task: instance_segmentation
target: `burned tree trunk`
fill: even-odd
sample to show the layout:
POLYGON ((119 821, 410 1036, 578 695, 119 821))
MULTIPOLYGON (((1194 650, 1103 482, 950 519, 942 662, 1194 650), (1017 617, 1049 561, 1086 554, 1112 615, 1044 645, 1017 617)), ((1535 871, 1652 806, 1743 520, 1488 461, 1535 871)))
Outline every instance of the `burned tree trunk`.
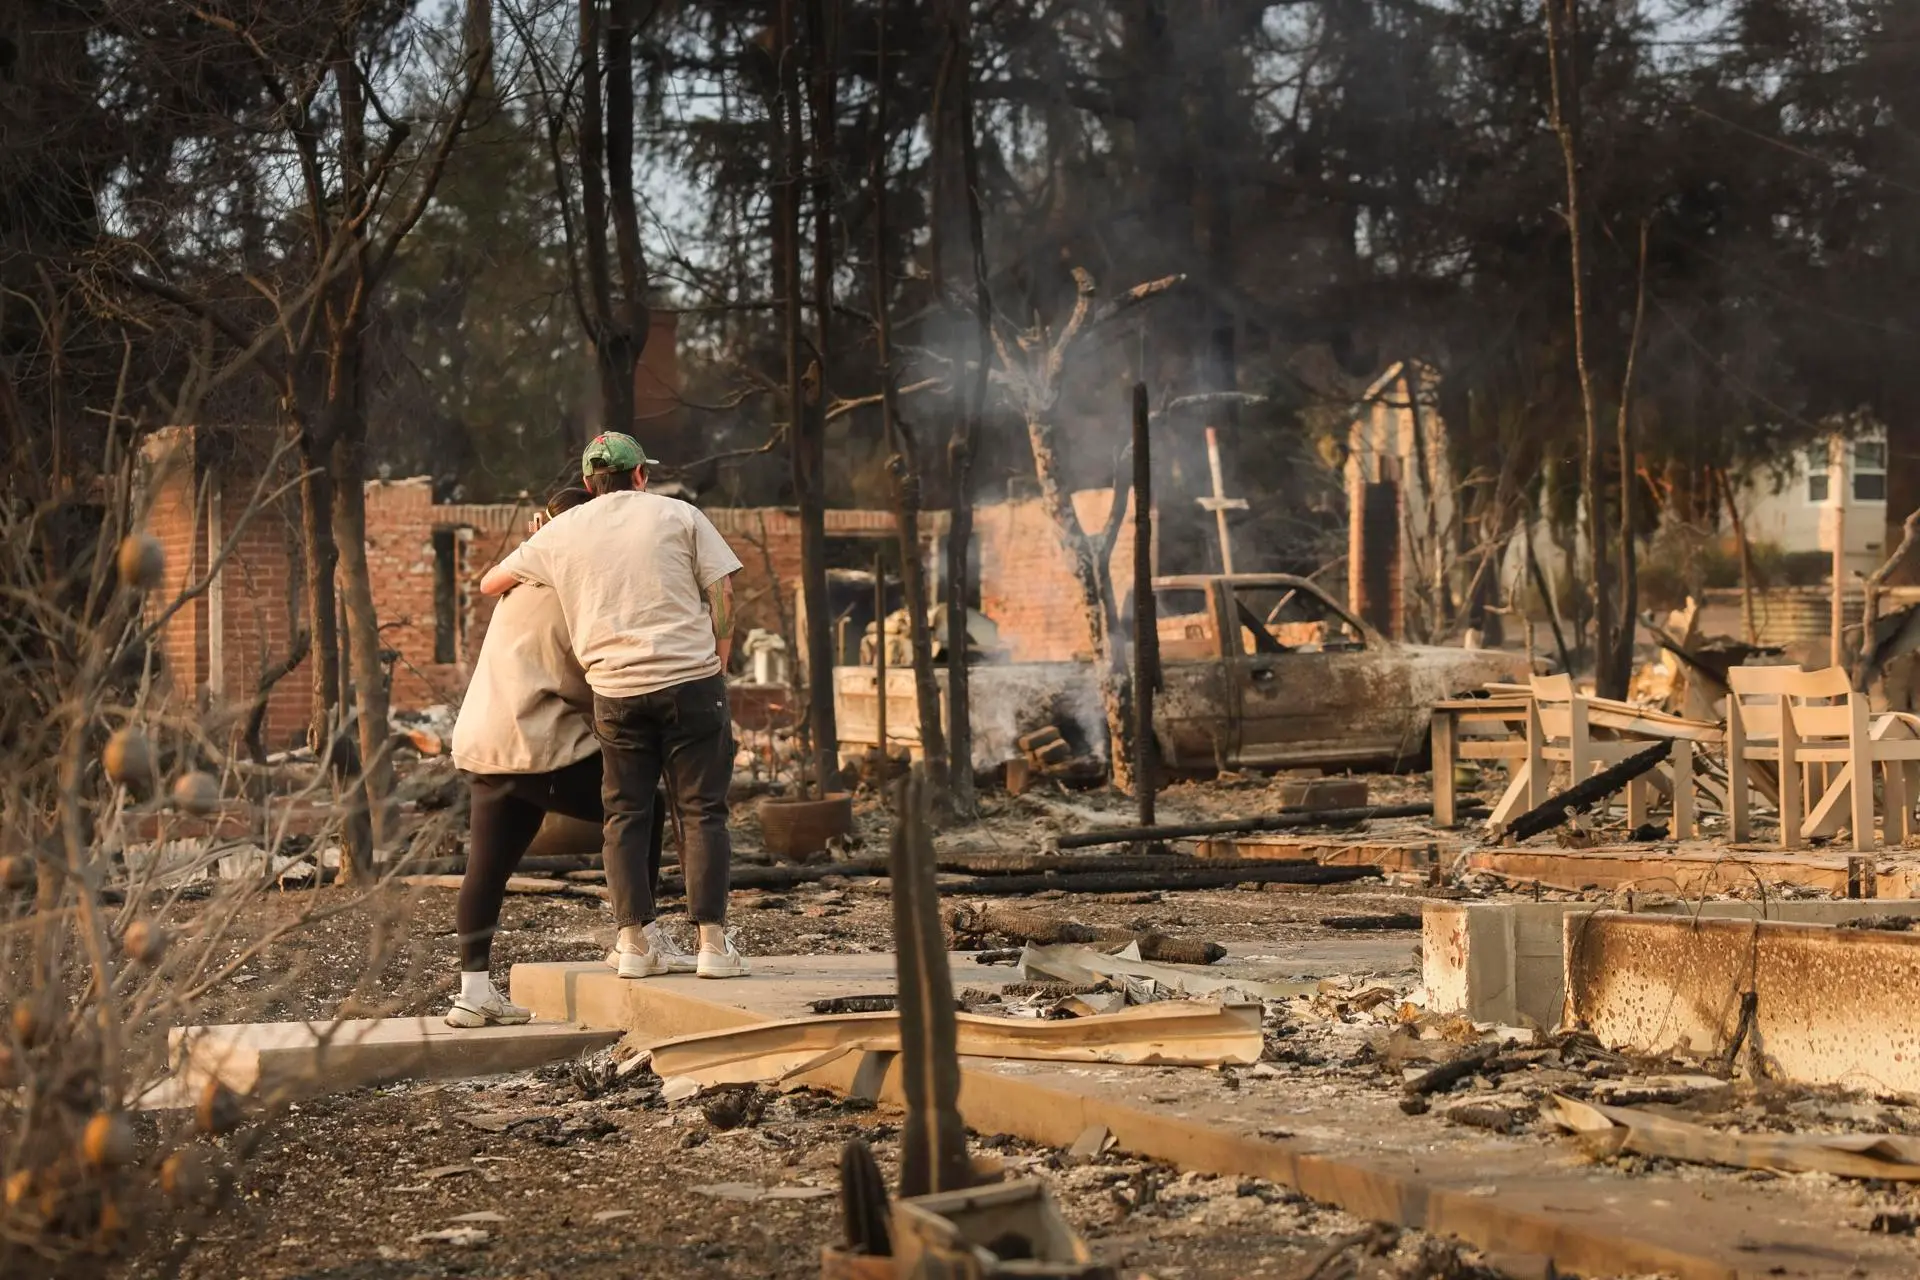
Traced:
POLYGON ((1579 54, 1579 0, 1544 0, 1544 13, 1550 75, 1550 121, 1559 145, 1564 170, 1571 284, 1573 345, 1584 425, 1581 483, 1587 518, 1596 683, 1599 696, 1618 699, 1626 696, 1625 674, 1618 669, 1607 500, 1602 480, 1602 443, 1596 396, 1588 358, 1584 199, 1581 180, 1580 89, 1577 73, 1579 54))
MULTIPOLYGON (((956 413, 948 446, 950 514, 947 548, 947 604, 948 740, 952 805, 957 817, 972 817, 976 811, 973 769, 969 669, 973 517, 972 470, 973 450, 987 401, 992 333, 992 308, 985 254, 978 156, 973 107, 969 3, 965 0, 951 0, 948 22, 949 37, 938 100, 954 104, 952 111, 935 110, 935 146, 944 162, 935 164, 935 175, 947 179, 935 200, 935 236, 950 244, 943 231, 958 214, 966 234, 966 260, 973 282, 972 310, 975 362, 960 411, 956 413), (958 197, 952 182, 954 158, 958 158, 958 197)), ((933 255, 936 286, 945 280, 938 245, 933 255)))
MULTIPOLYGON (((1025 422, 1044 503, 1071 558, 1079 605, 1091 639, 1109 737, 1110 772, 1113 785, 1121 791, 1132 792, 1134 719, 1131 693, 1116 635, 1117 604, 1112 586, 1109 560, 1115 539, 1107 534, 1091 535, 1084 530, 1062 479, 1053 426, 1044 414, 1029 413, 1025 422)), ((1115 528, 1126 506, 1124 493, 1116 485, 1108 527, 1115 528)))
MULTIPOLYGON (((1042 500, 1072 561, 1079 605, 1092 643, 1109 734, 1111 779, 1117 788, 1130 792, 1133 785, 1132 753, 1134 726, 1131 689, 1117 637, 1118 612, 1111 579, 1110 559, 1126 509, 1123 487, 1116 478, 1106 526, 1095 534, 1084 530, 1065 484, 1051 414, 1064 359, 1088 323, 1094 286, 1088 272, 1075 268, 1076 304, 1056 340, 1039 330, 1019 338, 1019 357, 994 333, 1003 378, 1022 407, 1042 500)), ((1163 289, 1177 278, 1131 290, 1122 300, 1123 306, 1163 289)))
MULTIPOLYGON (((874 165, 871 179, 874 203, 873 281, 876 347, 882 386, 882 415, 901 564, 903 593, 909 618, 912 665, 921 742, 936 796, 945 795, 949 770, 928 623, 928 594, 920 545, 921 469, 919 452, 911 430, 899 419, 892 355, 887 202, 891 173, 888 161, 888 80, 886 12, 880 12, 876 76, 874 165)), ((876 618, 877 642, 883 653, 886 641, 884 618, 876 618)), ((884 713, 886 690, 878 692, 884 713)), ((885 742, 880 743, 885 764, 885 742)))
POLYGON ((827 583, 825 437, 828 396, 826 382, 831 366, 834 249, 832 174, 838 81, 837 7, 824 0, 807 0, 806 12, 808 69, 807 107, 811 134, 810 179, 814 238, 812 268, 814 328, 812 357, 813 389, 797 420, 801 430, 795 441, 797 503, 799 507, 802 587, 807 602, 808 708, 816 783, 825 796, 838 770, 837 716, 834 701, 834 654, 827 583))

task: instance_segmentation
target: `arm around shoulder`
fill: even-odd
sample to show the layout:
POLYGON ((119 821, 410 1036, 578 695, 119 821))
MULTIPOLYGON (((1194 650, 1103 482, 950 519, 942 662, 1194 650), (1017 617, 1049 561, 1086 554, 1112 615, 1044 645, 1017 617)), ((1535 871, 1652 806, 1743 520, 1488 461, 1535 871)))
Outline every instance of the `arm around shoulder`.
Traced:
POLYGON ((480 589, 483 595, 491 597, 503 596, 513 589, 521 581, 503 562, 488 570, 481 580, 480 589))
POLYGON ((490 569, 481 579, 480 588, 483 595, 494 597, 505 595, 522 581, 545 586, 552 585, 545 568, 546 560, 543 541, 550 533, 552 526, 550 522, 490 569))

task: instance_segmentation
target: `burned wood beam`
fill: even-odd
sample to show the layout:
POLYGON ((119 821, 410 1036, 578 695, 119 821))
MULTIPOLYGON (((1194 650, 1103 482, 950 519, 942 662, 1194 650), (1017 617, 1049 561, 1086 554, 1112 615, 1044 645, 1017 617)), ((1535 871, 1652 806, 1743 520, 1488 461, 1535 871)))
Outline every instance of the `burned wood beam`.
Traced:
POLYGON ((1475 1045, 1453 1061, 1439 1065, 1407 1082, 1405 1092, 1408 1096, 1418 1097, 1451 1089, 1454 1084, 1476 1074, 1498 1056, 1500 1046, 1491 1044, 1475 1045))
POLYGON ((1337 930, 1368 931, 1418 930, 1423 927, 1422 915, 1407 913, 1368 915, 1331 915, 1320 918, 1320 926, 1337 930))
MULTIPOLYGON (((1061 836, 1053 843, 1061 850, 1176 838, 1233 834, 1325 826, 1349 826, 1374 819, 1431 817, 1433 810, 1431 802, 1393 806, 1376 806, 1289 813, 1185 824, 1100 828, 1061 836)), ((1486 816, 1487 810, 1461 812, 1462 817, 1486 816)))
POLYGON ((1635 779, 1649 772, 1669 757, 1673 743, 1662 740, 1549 798, 1540 805, 1515 817, 1505 828, 1505 836, 1515 841, 1522 841, 1562 825, 1571 814, 1584 812, 1603 800, 1620 791, 1635 779))
POLYGON ((1190 865, 1154 871, 1058 875, 1016 875, 984 877, 943 885, 943 892, 956 896, 1020 895, 1055 890, 1071 893, 1122 893, 1155 890, 1185 890, 1233 887, 1242 884, 1286 884, 1329 885, 1382 876, 1381 869, 1371 866, 1327 865, 1303 861, 1260 864, 1234 864, 1216 868, 1190 865))

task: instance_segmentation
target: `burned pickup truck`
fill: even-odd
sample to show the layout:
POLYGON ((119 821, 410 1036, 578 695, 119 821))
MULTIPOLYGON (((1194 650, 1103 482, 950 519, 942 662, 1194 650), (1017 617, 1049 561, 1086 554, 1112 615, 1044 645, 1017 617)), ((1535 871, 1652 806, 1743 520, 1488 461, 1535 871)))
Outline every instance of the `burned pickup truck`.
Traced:
MULTIPOLYGON (((1424 752, 1432 703, 1498 681, 1525 680, 1529 664, 1524 654, 1399 643, 1381 636, 1304 578, 1277 574, 1167 576, 1154 581, 1162 677, 1154 724, 1163 763, 1178 772, 1316 766, 1397 765, 1424 752)), ((1097 677, 1090 662, 986 663, 971 669, 976 770, 987 771, 1018 755, 1020 738, 1051 723, 1091 754, 1105 756, 1107 743, 1097 677)), ((875 743, 876 682, 873 667, 836 668, 836 704, 843 755, 856 755, 875 743)), ((889 745, 917 750, 919 737, 910 670, 887 671, 889 745)))

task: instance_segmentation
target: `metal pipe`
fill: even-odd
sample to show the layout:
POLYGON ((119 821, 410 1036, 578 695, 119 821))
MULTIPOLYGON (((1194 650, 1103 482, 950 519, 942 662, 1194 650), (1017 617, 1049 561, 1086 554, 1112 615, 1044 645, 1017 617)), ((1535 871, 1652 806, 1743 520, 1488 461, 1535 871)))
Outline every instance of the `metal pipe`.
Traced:
POLYGON ((1157 614, 1152 585, 1152 512, 1148 393, 1144 382, 1136 382, 1132 391, 1134 542, 1134 663, 1135 749, 1134 778, 1139 826, 1150 827, 1156 824, 1157 755, 1154 731, 1154 695, 1158 682, 1157 614))

